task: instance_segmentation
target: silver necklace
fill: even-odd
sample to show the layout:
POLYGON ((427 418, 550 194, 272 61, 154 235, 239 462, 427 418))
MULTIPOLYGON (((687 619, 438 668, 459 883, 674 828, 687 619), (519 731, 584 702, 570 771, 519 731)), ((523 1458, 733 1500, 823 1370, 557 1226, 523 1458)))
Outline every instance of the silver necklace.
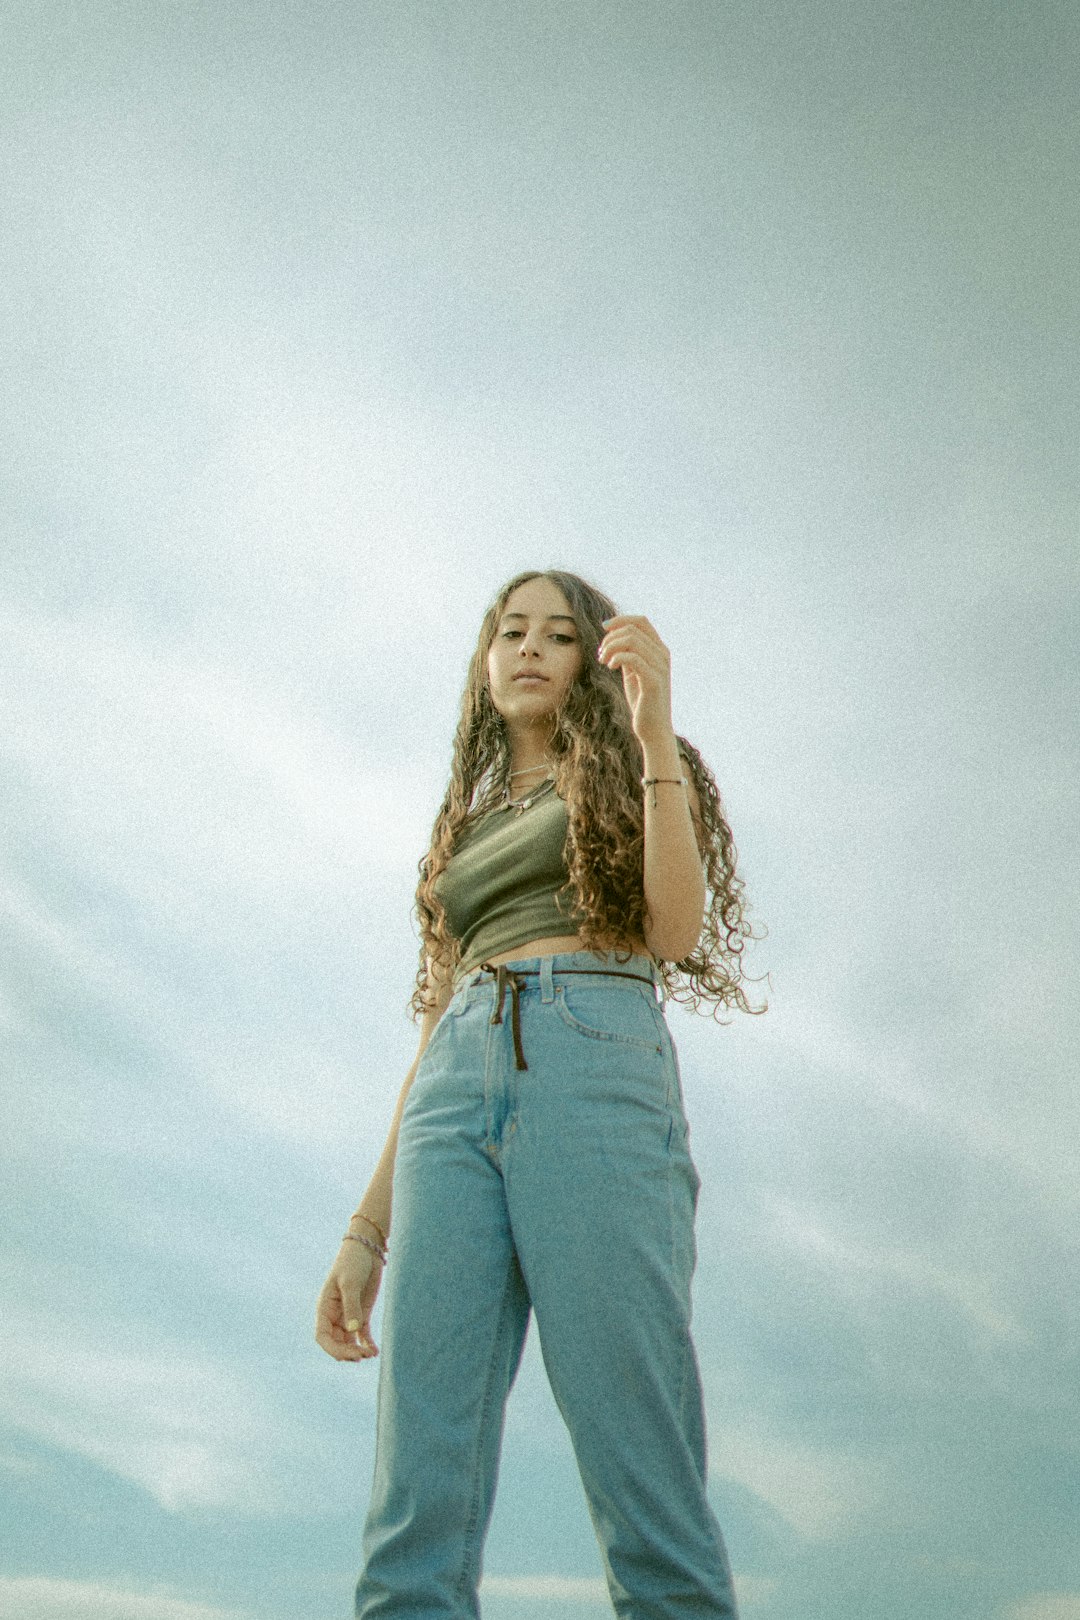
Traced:
POLYGON ((504 789, 503 799, 500 808, 505 809, 514 809, 520 814, 530 807, 535 800, 544 794, 555 781, 554 776, 549 776, 522 800, 518 801, 511 800, 509 786, 504 789))

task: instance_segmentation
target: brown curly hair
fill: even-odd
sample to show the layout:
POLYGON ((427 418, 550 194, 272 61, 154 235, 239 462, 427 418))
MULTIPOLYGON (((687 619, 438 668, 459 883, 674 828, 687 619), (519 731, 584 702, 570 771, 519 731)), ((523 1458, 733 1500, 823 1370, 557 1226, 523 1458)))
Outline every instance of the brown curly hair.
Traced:
MULTIPOLYGON (((568 816, 566 855, 569 877, 559 896, 572 899, 584 948, 634 951, 633 937, 643 938, 647 914, 642 879, 644 848, 643 753, 632 726, 620 671, 600 665, 596 659, 605 621, 619 611, 609 598, 577 574, 551 569, 519 573, 502 586, 487 610, 469 667, 456 736, 449 784, 434 823, 429 850, 420 862, 415 911, 420 926, 421 951, 415 989, 408 1007, 415 1021, 431 1004, 427 956, 448 979, 461 961, 460 942, 450 934, 434 884, 446 867, 461 831, 498 803, 509 780, 511 760, 504 722, 491 700, 487 682, 487 656, 508 599, 517 587, 539 577, 553 582, 570 605, 585 656, 582 669, 555 714, 549 749, 555 767, 556 791, 566 801, 568 816)), ((743 937, 757 938, 744 916, 743 881, 735 872, 737 853, 714 777, 698 751, 681 735, 676 741, 700 798, 701 818, 694 817, 697 842, 705 866, 707 902, 702 933, 694 951, 677 964, 659 964, 669 995, 698 1009, 701 1000, 715 1001, 714 1018, 724 1005, 757 1015, 768 1007, 750 1008, 741 987, 743 937), (690 997, 677 994, 684 982, 690 997)))

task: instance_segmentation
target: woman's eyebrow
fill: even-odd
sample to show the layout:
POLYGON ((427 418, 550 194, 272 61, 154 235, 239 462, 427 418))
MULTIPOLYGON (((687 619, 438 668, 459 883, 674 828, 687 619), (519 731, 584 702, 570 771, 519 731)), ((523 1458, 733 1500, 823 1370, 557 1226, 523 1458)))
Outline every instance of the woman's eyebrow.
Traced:
MULTIPOLYGON (((550 615, 544 622, 548 622, 563 621, 572 623, 576 622, 572 616, 564 615, 550 615)), ((503 615, 503 620, 516 619, 525 619, 527 623, 527 616, 520 613, 509 613, 503 615)))

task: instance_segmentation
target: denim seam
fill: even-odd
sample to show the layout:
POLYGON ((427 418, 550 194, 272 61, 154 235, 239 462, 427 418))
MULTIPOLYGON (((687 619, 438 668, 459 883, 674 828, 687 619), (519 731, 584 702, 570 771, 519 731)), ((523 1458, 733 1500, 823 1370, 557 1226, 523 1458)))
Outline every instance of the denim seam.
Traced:
POLYGON ((676 1125, 680 1091, 673 1042, 664 1016, 659 1004, 654 1002, 651 1005, 658 1034, 661 1038, 660 1052, 665 1058, 665 1105, 669 1111, 670 1121, 667 1146, 670 1153, 671 1141, 676 1125))
POLYGON ((476 1003, 477 1015, 483 1018, 483 1148, 490 1158, 497 1163, 498 1145, 495 1139, 494 1129, 493 1064, 493 1045, 494 1031, 490 1023, 490 1012, 487 1004, 494 995, 494 985, 484 985, 476 1003))
MULTIPOLYGON (((689 1371, 689 1340, 690 1318, 692 1307, 688 1298, 686 1308, 686 1321, 683 1353, 680 1362, 680 1375, 677 1398, 677 1409, 685 1435, 686 1390, 689 1371)), ((671 1277, 680 1276, 677 1265, 674 1195, 671 1176, 669 1179, 669 1199, 671 1208, 671 1277)), ((676 1168, 672 1161, 672 1174, 676 1168)), ((688 1290, 690 1285, 688 1278, 688 1290)))
MULTIPOLYGON (((676 1232, 675 1183, 678 1167, 672 1152, 672 1141, 678 1122, 678 1115, 681 1110, 680 1093, 673 1042, 671 1042, 666 1057, 665 1067, 669 1121, 667 1140, 668 1175, 666 1179, 669 1228, 669 1276, 673 1280, 679 1276, 676 1232)), ((684 1421, 688 1368, 686 1345, 680 1360, 680 1373, 675 1406, 682 1426, 684 1421)), ((670 1036, 664 1015, 659 1005, 654 1005, 656 1021, 670 1036)))
MULTIPOLYGON (((674 1286, 679 1276, 676 1231, 674 1180, 677 1170, 674 1160, 669 1158, 668 1175, 666 1179, 668 1224, 668 1276, 674 1286)), ((685 1331, 687 1336, 684 1342, 682 1354, 679 1359, 679 1376, 674 1403, 680 1433, 686 1435, 686 1395, 689 1371, 689 1317, 690 1307, 688 1301, 685 1331)))
POLYGON ((473 1466, 473 1490, 463 1538, 463 1559, 461 1571, 456 1587, 456 1595, 463 1600, 470 1595, 476 1583, 479 1563, 479 1549, 475 1543, 479 1521, 484 1443, 491 1410, 496 1369, 499 1364, 499 1353, 504 1345, 508 1324, 507 1302, 512 1284, 512 1265, 508 1267, 498 1319, 498 1327, 492 1350, 477 1429, 477 1443, 473 1466))

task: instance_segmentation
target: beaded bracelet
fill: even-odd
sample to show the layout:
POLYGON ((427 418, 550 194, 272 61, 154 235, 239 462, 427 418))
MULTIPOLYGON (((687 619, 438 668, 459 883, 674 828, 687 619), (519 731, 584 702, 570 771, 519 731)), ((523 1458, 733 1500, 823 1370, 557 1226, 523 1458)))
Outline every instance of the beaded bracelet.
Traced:
POLYGON ((381 1247, 373 1240, 364 1235, 345 1232, 342 1241, 351 1240, 359 1243, 375 1254, 383 1265, 387 1264, 388 1252, 385 1247, 381 1247))

